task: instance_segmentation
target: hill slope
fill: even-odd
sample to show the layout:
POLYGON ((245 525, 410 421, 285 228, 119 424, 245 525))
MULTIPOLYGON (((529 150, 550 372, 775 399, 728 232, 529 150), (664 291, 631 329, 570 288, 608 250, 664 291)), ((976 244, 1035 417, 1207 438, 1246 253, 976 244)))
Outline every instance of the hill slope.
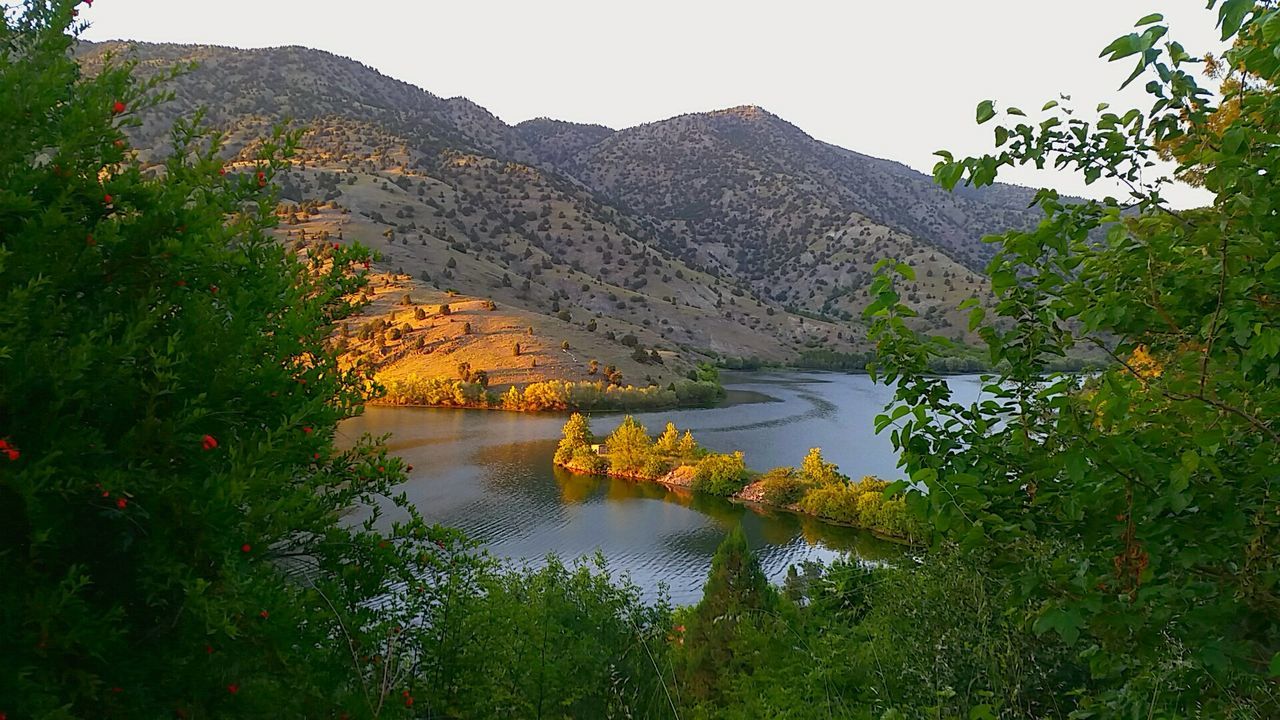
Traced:
MULTIPOLYGON (((804 349, 866 350, 857 314, 864 303, 870 267, 883 256, 903 257, 918 265, 919 282, 907 292, 928 326, 962 337, 960 319, 950 308, 969 295, 985 295, 985 280, 972 270, 983 258, 979 235, 1030 220, 1017 206, 1028 194, 1020 189, 949 195, 909 168, 822 143, 762 109, 748 106, 692 115, 623 130, 541 119, 510 126, 465 98, 444 99, 335 54, 295 47, 248 50, 207 46, 84 44, 81 59, 91 71, 109 51, 130 54, 146 73, 188 62, 197 66, 167 86, 176 99, 149 115, 134 136, 145 157, 161 155, 172 119, 204 107, 209 123, 227 132, 229 152, 244 159, 270 125, 286 117, 307 131, 297 165, 282 178, 282 237, 294 243, 363 241, 381 254, 377 269, 397 275, 403 289, 434 301, 447 292, 494 303, 515 327, 538 326, 550 348, 567 340, 582 353, 582 369, 549 362, 536 375, 574 378, 591 359, 614 364, 635 357, 628 379, 665 382, 701 359, 731 356, 790 362, 804 349)), ((398 353, 401 366, 425 353, 398 353)))

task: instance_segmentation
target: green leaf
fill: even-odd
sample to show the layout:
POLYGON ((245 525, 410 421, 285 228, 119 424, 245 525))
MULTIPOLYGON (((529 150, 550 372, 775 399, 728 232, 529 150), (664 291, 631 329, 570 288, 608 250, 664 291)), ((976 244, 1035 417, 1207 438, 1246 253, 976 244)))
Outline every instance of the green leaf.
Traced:
POLYGON ((1270 677, 1280 677, 1280 651, 1273 656, 1270 663, 1269 672, 1270 677))
POLYGON ((1153 13, 1143 17, 1135 23, 1135 27, 1140 27, 1154 23, 1163 21, 1164 18, 1162 14, 1158 13, 1153 13))
POLYGON ((976 119, 978 124, 982 124, 993 118, 995 114, 994 105, 993 101, 989 100, 985 100, 978 104, 976 111, 976 119))
POLYGON ((1222 152, 1227 155, 1238 155, 1242 146, 1244 145, 1246 138, 1244 129, 1239 127, 1233 127, 1223 135, 1222 144, 1222 152))
POLYGON ((1264 266, 1264 271, 1271 271, 1277 268, 1280 268, 1280 252, 1277 252, 1264 266))
POLYGON ((907 482, 903 480, 898 480, 891 483, 882 491, 882 495, 887 499, 892 497, 906 490, 909 486, 907 482))
POLYGON ((1077 611, 1067 611, 1056 607, 1048 610, 1037 619, 1033 626, 1033 630, 1037 635, 1041 635, 1050 630, 1056 631, 1066 644, 1073 645, 1079 637, 1079 629, 1084 622, 1077 611))
POLYGON ((968 319, 968 331, 971 332, 981 325, 985 317, 985 309, 981 307, 975 307, 970 311, 968 319))
POLYGON ((1042 106, 1042 111, 1047 111, 1056 107, 1059 105, 1058 101, 1049 101, 1042 106))
POLYGON ((1221 40, 1227 40, 1238 32, 1242 26, 1245 16, 1253 9, 1255 0, 1228 0, 1219 8, 1219 25, 1222 31, 1221 40))

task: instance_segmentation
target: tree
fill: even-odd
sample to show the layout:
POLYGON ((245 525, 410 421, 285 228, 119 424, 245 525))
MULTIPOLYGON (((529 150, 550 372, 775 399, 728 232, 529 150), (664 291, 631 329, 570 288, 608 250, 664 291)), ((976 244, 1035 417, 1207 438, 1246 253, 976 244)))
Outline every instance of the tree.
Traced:
POLYGON ((697 452, 698 446, 690 431, 686 430, 679 443, 677 450, 678 454, 683 458, 687 458, 691 457, 697 452))
POLYGON ((574 412, 562 429, 562 438, 557 446, 554 461, 562 465, 569 461, 578 451, 589 446, 592 436, 588 417, 582 414, 574 412))
POLYGON ((750 551, 742 527, 738 524, 717 548, 702 599, 687 617, 680 656, 683 686, 694 698, 714 703, 728 692, 730 683, 736 676, 749 672, 761 640, 757 629, 779 603, 777 592, 769 583, 760 566, 758 558, 750 551))
POLYGON ((632 416, 628 415, 614 432, 607 437, 605 444, 611 469, 623 473, 639 473, 643 468, 652 448, 652 441, 645 428, 636 421, 632 416))
POLYGON ((679 433, 674 423, 668 422, 663 432, 659 437, 655 445, 656 449, 661 452, 667 454, 672 454, 676 453, 679 445, 680 438, 679 433))
POLYGON ((819 448, 815 447, 810 449, 803 460, 800 470, 801 476, 805 482, 815 485, 831 485, 847 482, 847 478, 840 474, 836 465, 825 461, 819 448))
MULTIPOLYGON (((1199 83, 1201 61, 1164 37, 1168 30, 1157 13, 1103 51, 1110 59, 1137 58, 1131 81, 1146 75, 1151 109, 1105 112, 1092 124, 1055 100, 1046 104, 1039 122, 1010 107, 994 132, 1001 154, 959 159, 945 152, 933 173, 943 186, 991 184, 1003 167, 1028 164, 1074 168, 1088 184, 1104 178, 1123 184, 1130 197, 1068 202, 1046 189, 1034 196, 1045 217, 1037 227, 998 236, 997 254, 988 267, 996 300, 988 305, 966 302, 998 372, 982 404, 962 404, 925 368, 946 342, 920 342, 908 329, 896 286, 912 278, 911 268, 890 262, 879 266, 870 304, 879 376, 897 385, 895 406, 877 421, 892 437, 915 484, 894 487, 948 539, 991 553, 993 570, 1009 584, 1010 614, 1030 614, 1034 629, 1088 654, 1093 688, 1076 703, 1118 715, 1276 715, 1277 704, 1266 676, 1280 672, 1280 555, 1258 550, 1280 543, 1280 519, 1275 514, 1274 470, 1280 458, 1280 311, 1280 241, 1275 230, 1280 121, 1280 60, 1274 52, 1280 13, 1273 3, 1232 0, 1216 4, 1224 38, 1235 42, 1222 59, 1208 57, 1207 72, 1221 80, 1220 99, 1199 83), (1193 210, 1174 210, 1160 194, 1164 179, 1149 180, 1148 167, 1162 156, 1177 164, 1172 174, 1213 192, 1213 203, 1193 210), (1086 380, 1049 372, 1051 361, 1087 346, 1111 358, 1105 370, 1086 380)), ((997 104, 984 100, 976 110, 980 124, 997 118, 997 104)))
MULTIPOLYGON (((0 325, 0 700, 11 717, 325 717, 344 707, 361 717, 403 690, 371 682, 383 670, 370 658, 353 658, 346 645, 383 648, 397 628, 416 629, 436 621, 437 585, 448 569, 434 560, 457 551, 455 534, 421 524, 411 506, 390 498, 405 466, 369 440, 335 444, 337 423, 358 411, 365 377, 341 369, 325 345, 335 323, 349 316, 367 250, 347 245, 315 260, 298 256, 270 236, 276 204, 271 180, 284 168, 298 136, 280 130, 257 145, 247 170, 223 174, 221 138, 186 118, 174 125, 172 153, 159 172, 143 171, 124 131, 160 101, 155 83, 135 81, 129 64, 109 63, 93 76, 82 76, 74 58, 73 3, 34 0, 0 14, 0 133, 0 292, 5 310, 0 325), (362 524, 337 521, 356 505, 372 508, 389 501, 406 520, 383 535, 362 524), (390 587, 424 586, 392 607, 373 608, 390 587)), ((396 668, 428 649, 413 632, 382 658, 396 668)), ((457 568, 473 566, 462 552, 457 568)))

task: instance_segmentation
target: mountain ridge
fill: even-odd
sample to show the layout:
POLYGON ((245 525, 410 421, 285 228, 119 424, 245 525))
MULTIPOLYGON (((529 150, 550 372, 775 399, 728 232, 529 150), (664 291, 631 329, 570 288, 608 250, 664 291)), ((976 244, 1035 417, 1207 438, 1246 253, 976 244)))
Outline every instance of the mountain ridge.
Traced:
MULTIPOLYGON (((991 196, 949 195, 910 167, 822 142, 759 105, 741 105, 622 128, 538 117, 511 125, 463 95, 446 99, 350 58, 297 45, 255 48, 119 42, 82 44, 79 57, 90 70, 112 49, 137 59, 144 73, 193 60, 200 66, 171 83, 175 100, 147 116, 133 136, 140 150, 157 156, 175 116, 205 106, 210 124, 228 132, 230 154, 244 158, 271 123, 287 116, 306 132, 297 165, 281 178, 285 200, 293 202, 291 241, 307 237, 318 207, 341 208, 340 223, 327 215, 314 232, 359 239, 384 254, 380 267, 434 292, 449 289, 554 318, 584 310, 594 322, 566 320, 637 338, 642 346, 677 354, 679 362, 750 356, 785 362, 817 347, 852 353, 868 349, 857 319, 875 260, 891 254, 921 263, 920 279, 904 292, 927 327, 964 339, 968 334, 954 306, 969 295, 988 296, 985 280, 976 271, 988 251, 980 235, 1031 221, 1024 207, 1014 209, 1008 200, 1034 191, 1017 188, 991 196)), ((632 345, 598 352, 632 353, 632 345)))

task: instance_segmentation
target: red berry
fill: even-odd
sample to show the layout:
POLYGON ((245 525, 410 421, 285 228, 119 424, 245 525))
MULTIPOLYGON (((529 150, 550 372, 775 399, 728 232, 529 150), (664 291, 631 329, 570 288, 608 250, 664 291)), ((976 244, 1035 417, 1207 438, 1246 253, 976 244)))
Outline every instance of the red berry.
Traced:
POLYGON ((269 618, 269 614, 267 610, 263 610, 259 613, 259 617, 264 620, 265 620, 269 618))
POLYGON ((233 695, 238 693, 240 688, 237 684, 232 683, 227 686, 227 691, 233 695))
POLYGON ((127 498, 121 497, 116 500, 116 504, 118 508, 122 510, 126 508, 128 504, 127 498))
POLYGON ((120 101, 116 101, 112 106, 112 110, 114 114, 119 114, 125 111, 126 107, 125 103, 120 101))
POLYGON ((212 294, 216 294, 220 291, 217 285, 210 285, 209 290, 212 294))
POLYGON ((109 194, 105 194, 103 198, 105 204, 110 205, 113 201, 113 197, 109 194))
POLYGON ((250 544, 246 543, 241 546, 241 550, 243 553, 247 553, 251 552, 252 548, 250 544))
POLYGON ((201 445, 203 450, 208 451, 215 450, 218 446, 218 441, 212 436, 207 434, 202 437, 201 445))
POLYGON ((301 429, 304 433, 305 434, 311 434, 313 430, 310 426, 305 426, 301 429))
POLYGON ((15 461, 19 459, 20 453, 17 449, 9 448, 4 451, 9 461, 15 461))
POLYGON ((214 652, 214 648, 210 645, 206 644, 204 649, 205 649, 206 654, 211 654, 214 652))

